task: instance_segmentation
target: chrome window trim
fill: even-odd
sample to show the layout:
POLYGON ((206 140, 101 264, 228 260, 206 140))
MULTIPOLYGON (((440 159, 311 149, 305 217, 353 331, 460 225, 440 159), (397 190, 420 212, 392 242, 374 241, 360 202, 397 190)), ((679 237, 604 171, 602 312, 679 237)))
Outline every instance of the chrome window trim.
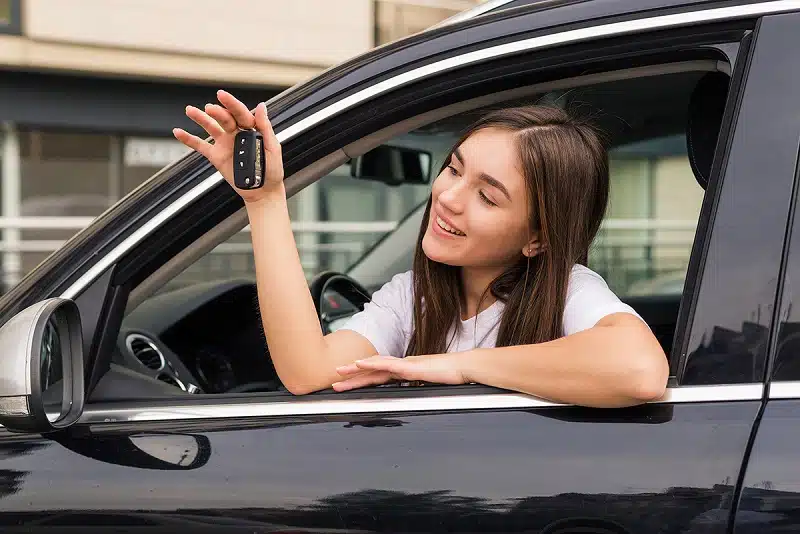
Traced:
POLYGON ((800 9, 800 0, 777 0, 772 2, 703 10, 631 20, 570 30, 534 37, 474 51, 419 67, 378 83, 340 100, 281 131, 278 135, 280 142, 284 141, 281 134, 286 138, 291 138, 319 123, 376 96, 442 72, 484 61, 516 53, 582 41, 594 38, 615 36, 639 32, 644 30, 663 29, 706 22, 727 20, 800 9))
POLYGON ((168 206, 164 208, 110 251, 82 275, 67 289, 62 293, 61 298, 74 299, 109 267, 151 233, 184 208, 223 180, 221 174, 215 172, 168 206))
MULTIPOLYGON (((568 406, 528 395, 510 392, 464 395, 445 395, 433 397, 404 397, 387 395, 381 398, 363 399, 308 399, 300 397, 296 400, 273 402, 250 402, 215 404, 211 398, 208 404, 187 406, 145 406, 146 402, 111 408, 100 405, 95 408, 88 406, 78 424, 123 423, 130 422, 267 417, 308 416, 346 414, 390 413, 434 413, 446 411, 461 411, 519 409, 535 409, 568 406)), ((650 404, 684 404, 722 402, 757 401, 762 399, 764 388, 763 383, 705 386, 689 386, 669 388, 663 397, 650 404)))
POLYGON ((769 386, 769 393, 768 397, 770 400, 791 399, 800 399, 800 381, 772 381, 769 386))
MULTIPOLYGON (((786 12, 800 9, 800 0, 775 0, 767 2, 665 15, 599 25, 535 37, 471 52, 443 60, 411 70, 350 95, 276 133, 279 141, 283 143, 329 118, 376 96, 435 74, 481 61, 515 53, 601 37, 627 34, 645 30, 662 29, 699 23, 726 20, 786 12)), ((220 173, 214 173, 160 212, 99 260, 66 290, 60 297, 73 299, 124 254, 178 212, 222 180, 220 173)))

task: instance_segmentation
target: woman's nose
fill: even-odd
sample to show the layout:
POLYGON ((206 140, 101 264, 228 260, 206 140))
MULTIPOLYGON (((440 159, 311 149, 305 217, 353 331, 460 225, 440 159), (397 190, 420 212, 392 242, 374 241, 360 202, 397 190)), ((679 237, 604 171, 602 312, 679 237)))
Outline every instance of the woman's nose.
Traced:
POLYGON ((464 197, 464 189, 462 186, 463 182, 458 181, 451 184, 439 194, 438 200, 445 208, 454 213, 459 213, 463 211, 464 197))

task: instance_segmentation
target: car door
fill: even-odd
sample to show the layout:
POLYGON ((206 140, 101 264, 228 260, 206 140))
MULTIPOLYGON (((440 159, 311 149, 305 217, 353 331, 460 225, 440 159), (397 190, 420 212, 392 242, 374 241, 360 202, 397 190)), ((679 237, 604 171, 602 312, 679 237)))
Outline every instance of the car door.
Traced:
MULTIPOLYGON (((84 530, 134 526, 148 532, 174 528, 375 532, 620 532, 725 531, 738 497, 737 484, 762 403, 768 339, 789 210, 793 176, 780 173, 797 132, 776 127, 796 91, 797 81, 776 58, 790 57, 792 48, 780 49, 786 26, 796 25, 796 14, 737 19, 728 27, 701 10, 685 15, 684 23, 709 21, 672 33, 659 26, 672 18, 645 17, 637 33, 620 39, 608 22, 594 23, 593 31, 613 41, 588 40, 579 47, 557 32, 565 46, 544 54, 532 46, 529 54, 502 65, 516 74, 495 77, 493 84, 547 83, 557 88, 580 68, 602 81, 610 71, 622 72, 635 84, 642 72, 669 76, 677 64, 724 73, 727 64, 732 75, 726 92, 709 95, 725 102, 718 142, 705 140, 698 178, 707 180, 682 299, 668 337, 673 373, 666 397, 649 405, 623 409, 586 409, 479 386, 368 389, 344 394, 321 393, 298 398, 279 393, 92 401, 91 396, 80 421, 68 430, 47 436, 0 433, 0 452, 3 456, 0 522, 4 527, 74 526, 84 530), (754 186, 753 178, 767 162, 777 175, 754 186), (766 92, 767 85, 779 79, 782 92, 766 92), (579 65, 574 58, 587 54, 593 59, 579 65), (528 68, 532 78, 519 79, 528 68)), ((167 238, 213 203, 194 188, 190 208, 186 196, 169 200, 176 224, 154 233, 109 263, 114 269, 103 280, 109 288, 100 313, 107 318, 93 344, 115 343, 127 291, 144 280, 139 271, 151 255, 164 263, 181 250, 167 238)), ((436 85, 411 84, 368 106, 374 120, 365 122, 363 112, 331 120, 287 147, 288 159, 340 148, 318 141, 331 131, 349 132, 359 120, 375 130, 349 134, 357 141, 398 120, 397 101, 414 102, 436 85)), ((480 83, 496 74, 478 65, 451 74, 450 97, 466 102, 467 96, 452 89, 480 83)), ((438 95, 439 103, 419 102, 420 114, 453 102, 438 95)), ((106 352, 98 350, 88 381, 94 381, 106 352)), ((293 175, 306 180, 314 159, 293 175)))
MULTIPOLYGON (((796 162, 800 133, 800 123, 797 112, 788 112, 786 120, 766 131, 764 135, 780 135, 783 139, 779 160, 781 166, 769 167, 774 161, 753 162, 761 169, 761 176, 772 178, 796 177, 792 194, 792 222, 783 260, 780 289, 781 298, 773 319, 776 329, 769 343, 770 363, 768 370, 768 401, 760 417, 760 423, 753 437, 752 448, 743 478, 743 488, 737 511, 734 532, 740 534, 753 532, 766 533, 789 532, 795 530, 800 522, 797 504, 800 493, 798 462, 796 447, 800 417, 800 345, 798 341, 797 295, 800 278, 800 231, 797 215, 797 169, 796 162)), ((764 81, 763 88, 766 100, 782 92, 784 87, 796 87, 799 82, 800 64, 795 55, 786 52, 797 38, 796 26, 800 21, 796 15, 781 17, 775 24, 774 47, 769 56, 784 67, 771 78, 764 81)), ((779 109, 798 110, 796 99, 787 94, 779 109)))

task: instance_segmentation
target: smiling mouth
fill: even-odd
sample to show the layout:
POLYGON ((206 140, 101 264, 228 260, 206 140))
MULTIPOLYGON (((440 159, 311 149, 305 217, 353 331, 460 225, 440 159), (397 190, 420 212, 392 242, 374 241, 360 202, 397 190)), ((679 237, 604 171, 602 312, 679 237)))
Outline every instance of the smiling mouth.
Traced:
POLYGON ((444 220, 437 216, 435 219, 436 224, 443 230, 453 235, 458 236, 465 236, 466 234, 457 229, 454 228, 447 224, 444 220))

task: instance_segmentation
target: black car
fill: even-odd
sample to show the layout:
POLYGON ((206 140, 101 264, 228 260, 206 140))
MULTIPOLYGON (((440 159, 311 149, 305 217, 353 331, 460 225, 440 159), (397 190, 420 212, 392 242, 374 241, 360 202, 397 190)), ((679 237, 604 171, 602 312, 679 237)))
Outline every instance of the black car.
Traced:
POLYGON ((409 266, 423 198, 437 154, 475 114, 514 103, 539 101, 590 108, 614 147, 639 147, 655 139, 682 138, 701 203, 682 291, 625 295, 655 332, 670 358, 671 377, 663 399, 625 409, 595 409, 564 405, 479 385, 369 388, 295 396, 284 390, 272 367, 260 324, 253 278, 186 283, 192 266, 247 225, 241 200, 202 157, 192 153, 159 173, 85 228, 0 299, 0 527, 4 531, 104 531, 124 527, 138 531, 311 532, 774 533, 800 530, 800 311, 792 306, 800 284, 800 233, 795 215, 800 137, 800 1, 514 0, 489 2, 466 15, 344 63, 267 102, 285 157, 287 192, 294 194, 345 164, 352 172, 338 180, 369 180, 377 187, 411 187, 405 218, 351 265, 315 276, 310 285, 324 329, 333 330, 363 304, 370 291, 409 266))

